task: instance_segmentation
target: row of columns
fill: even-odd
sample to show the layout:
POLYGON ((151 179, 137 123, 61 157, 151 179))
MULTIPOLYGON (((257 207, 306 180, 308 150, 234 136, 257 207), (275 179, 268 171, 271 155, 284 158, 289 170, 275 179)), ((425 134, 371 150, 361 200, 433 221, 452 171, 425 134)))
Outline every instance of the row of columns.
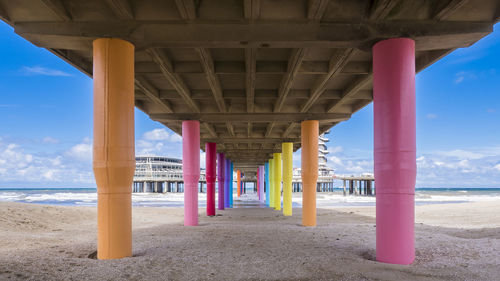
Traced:
MULTIPOLYGON (((414 259, 414 190, 416 171, 415 140, 415 41, 405 38, 381 40, 373 46, 374 149, 374 169, 377 187, 376 216, 376 255, 378 261, 401 264, 410 264, 414 259)), ((132 256, 131 189, 135 167, 134 146, 134 45, 120 39, 104 38, 93 41, 94 113, 93 168, 98 190, 98 259, 113 259, 132 256)), ((319 121, 310 120, 301 122, 303 203, 302 210, 302 225, 307 226, 316 226, 316 184, 318 176, 318 141, 319 121)), ((198 208, 197 183, 199 179, 200 138, 198 121, 186 121, 182 123, 183 151, 183 167, 185 191, 185 226, 198 225, 198 208)), ((270 180, 269 197, 266 191, 266 203, 277 210, 281 209, 281 154, 277 153, 265 168, 266 183, 270 180)), ((216 174, 219 181, 219 209, 224 209, 224 194, 232 191, 225 189, 223 173, 216 174)), ((207 199, 213 202, 214 177, 213 173, 207 179, 207 199)), ((230 165, 220 153, 217 157, 219 171, 230 165)), ((289 210, 288 191, 284 195, 284 209, 289 210)), ((283 173, 284 184, 288 186, 288 174, 283 173)), ((210 159, 213 163, 213 153, 210 159)))

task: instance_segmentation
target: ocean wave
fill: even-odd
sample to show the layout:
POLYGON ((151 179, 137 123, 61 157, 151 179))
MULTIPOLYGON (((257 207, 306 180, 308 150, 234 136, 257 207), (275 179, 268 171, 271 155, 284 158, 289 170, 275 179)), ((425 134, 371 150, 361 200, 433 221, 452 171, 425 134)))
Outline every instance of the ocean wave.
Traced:
MULTIPOLYGON (((50 190, 22 190, 14 191, 10 190, 8 191, 0 192, 0 201, 7 202, 17 202, 47 204, 57 204, 87 206, 95 206, 97 202, 97 192, 66 192, 50 190)), ((462 192, 450 192, 442 191, 436 194, 421 192, 416 193, 415 200, 417 204, 451 203, 462 202, 471 202, 500 201, 500 193, 496 192, 482 193, 482 194, 462 192)), ((184 193, 169 193, 165 194, 151 193, 132 193, 132 204, 142 206, 182 206, 184 201, 184 193)), ((317 193, 317 202, 318 206, 343 206, 362 205, 371 206, 375 204, 376 196, 343 196, 342 193, 317 193)), ((238 199, 235 195, 234 201, 249 202, 259 200, 256 193, 242 194, 238 199)), ((301 194, 294 193, 292 199, 294 206, 301 205, 302 201, 301 194)), ((198 193, 198 200, 201 206, 206 204, 206 193, 198 193)))

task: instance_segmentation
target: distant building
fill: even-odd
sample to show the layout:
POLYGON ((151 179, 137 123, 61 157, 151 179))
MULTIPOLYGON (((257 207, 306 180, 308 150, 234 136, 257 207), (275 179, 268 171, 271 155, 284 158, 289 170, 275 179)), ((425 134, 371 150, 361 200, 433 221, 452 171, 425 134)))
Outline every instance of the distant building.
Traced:
POLYGON ((326 134, 330 132, 328 131, 327 131, 319 136, 318 145, 318 171, 319 176, 325 176, 332 175, 333 173, 333 169, 329 168, 327 165, 327 154, 329 154, 328 149, 326 145, 327 142, 329 142, 329 139, 325 137, 325 133, 326 134))
MULTIPOLYGON (((317 190, 318 192, 325 191, 329 191, 333 190, 333 182, 334 170, 327 166, 327 154, 329 154, 326 144, 329 140, 325 135, 330 132, 326 130, 326 132, 320 135, 318 139, 318 173, 317 190)), ((298 191, 302 191, 302 186, 301 169, 302 168, 298 167, 293 169, 293 177, 292 184, 294 192, 298 191)))
MULTIPOLYGON (((183 191, 183 180, 182 159, 158 156, 140 156, 136 158, 136 167, 134 177, 133 192, 179 192, 183 191)), ((205 173, 202 168, 200 178, 200 182, 205 182, 205 173)))

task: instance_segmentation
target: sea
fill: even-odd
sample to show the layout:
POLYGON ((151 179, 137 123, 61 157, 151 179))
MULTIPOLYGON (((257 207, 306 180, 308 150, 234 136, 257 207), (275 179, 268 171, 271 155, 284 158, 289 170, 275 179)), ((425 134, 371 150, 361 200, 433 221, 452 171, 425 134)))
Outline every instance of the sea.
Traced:
MULTIPOLYGON (((0 188, 0 202, 15 202, 39 204, 71 206, 96 206, 97 200, 96 188, 0 188)), ((452 204, 468 202, 489 201, 500 201, 500 188, 417 188, 415 199, 417 205, 432 204, 452 204)), ((323 207, 375 206, 375 196, 343 196, 343 192, 340 188, 328 193, 317 192, 317 207, 323 207)), ((167 193, 163 194, 155 193, 132 193, 132 202, 133 206, 162 207, 183 207, 183 193, 167 193)), ((247 193, 234 201, 242 204, 246 201, 252 201, 257 200, 257 194, 253 193, 247 193)), ((292 200, 293 207, 300 207, 302 199, 300 193, 294 193, 292 200)), ((199 206, 202 207, 206 206, 206 193, 199 193, 199 206)), ((232 193, 236 195, 236 190, 232 193)))

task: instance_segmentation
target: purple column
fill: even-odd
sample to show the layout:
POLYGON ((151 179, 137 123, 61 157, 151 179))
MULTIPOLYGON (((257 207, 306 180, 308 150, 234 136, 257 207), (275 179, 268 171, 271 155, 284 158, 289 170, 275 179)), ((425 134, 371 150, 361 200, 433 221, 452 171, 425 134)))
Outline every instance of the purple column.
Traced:
POLYGON ((217 153, 217 170, 218 190, 218 209, 220 210, 224 210, 224 192, 225 172, 225 160, 224 153, 217 153))
POLYGON ((374 169, 377 188, 376 197, 376 257, 378 261, 396 264, 411 264, 415 258, 414 239, 414 199, 416 172, 415 79, 415 43, 412 39, 400 38, 380 41, 373 48, 373 73, 374 119, 374 169))
POLYGON ((216 216, 215 207, 215 190, 216 168, 216 143, 205 143, 206 161, 206 167, 207 199, 207 207, 206 211, 208 216, 216 216))
POLYGON ((200 134, 199 121, 182 121, 183 157, 183 169, 184 191, 184 226, 198 226, 198 185, 200 174, 200 134))

